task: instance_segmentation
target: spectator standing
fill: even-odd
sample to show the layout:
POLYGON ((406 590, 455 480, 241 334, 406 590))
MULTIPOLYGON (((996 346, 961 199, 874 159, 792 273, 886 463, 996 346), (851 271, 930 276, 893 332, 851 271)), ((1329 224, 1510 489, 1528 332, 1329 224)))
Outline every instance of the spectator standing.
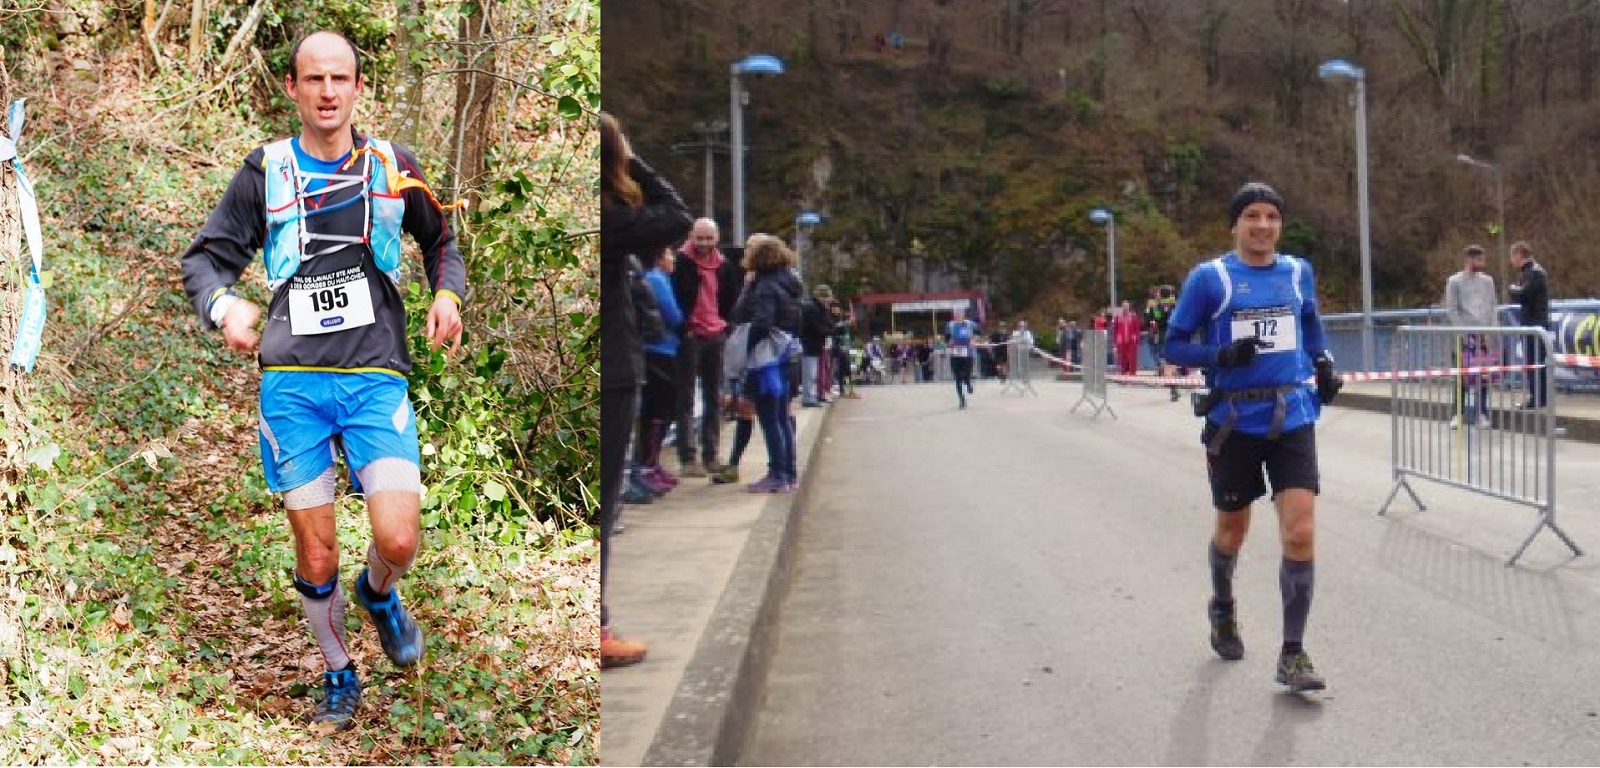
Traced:
POLYGON ((828 307, 833 297, 831 287, 825 284, 816 286, 802 308, 802 324, 800 339, 802 348, 801 387, 800 399, 802 407, 821 407, 824 397, 818 385, 818 375, 821 358, 825 350, 826 342, 833 329, 828 307))
POLYGON ((644 659, 648 648, 644 643, 627 640, 613 633, 605 599, 606 571, 610 560, 609 541, 625 472, 628 437, 635 417, 639 387, 643 379, 643 350, 630 289, 632 254, 665 248, 681 240, 692 226, 690 210, 672 186, 641 159, 634 156, 624 134, 610 114, 602 114, 601 121, 601 607, 601 666, 605 668, 636 663, 644 659))
POLYGON ((758 234, 750 237, 745 248, 745 270, 753 274, 731 314, 735 322, 750 324, 745 392, 752 396, 768 453, 768 473, 763 479, 746 487, 751 493, 791 493, 798 489, 798 477, 794 425, 788 410, 791 385, 786 374, 789 360, 798 352, 798 336, 801 326, 803 288, 793 269, 798 257, 780 240, 770 235, 758 234))
POLYGON ((723 377, 723 348, 727 333, 726 311, 737 298, 743 280, 736 260, 728 258, 718 247, 719 229, 712 219, 702 218, 695 221, 687 246, 679 253, 672 276, 675 298, 686 320, 677 357, 676 395, 677 448, 681 474, 686 477, 705 477, 710 469, 714 469, 720 433, 719 405, 723 377), (694 416, 697 385, 701 398, 701 415, 698 432, 701 461, 695 459, 696 435, 694 416))
POLYGON ((1124 300, 1112 323, 1112 339, 1116 352, 1116 359, 1119 371, 1123 375, 1136 375, 1138 371, 1138 349, 1141 333, 1141 322, 1139 317, 1131 306, 1131 302, 1124 300))
MULTIPOLYGON (((1470 245, 1463 251, 1464 269, 1448 278, 1443 301, 1449 324, 1454 327, 1495 327, 1497 323, 1496 287, 1493 279, 1485 271, 1485 250, 1477 245, 1470 245)), ((1487 376, 1471 374, 1457 377, 1455 392, 1455 412, 1452 417, 1451 428, 1456 429, 1464 422, 1484 427, 1490 427, 1487 376), (1469 383, 1474 384, 1475 397, 1468 405, 1467 390, 1469 383)), ((1489 337, 1468 333, 1457 335, 1454 358, 1458 366, 1479 361, 1489 350, 1489 337)))
POLYGON ((669 247, 646 253, 641 262, 645 269, 644 280, 656 300, 663 326, 662 339, 644 344, 645 382, 642 391, 637 433, 635 438, 634 481, 653 494, 664 493, 677 485, 677 478, 660 466, 659 457, 666 430, 676 415, 676 359, 683 319, 673 294, 670 278, 674 260, 674 253, 669 247))
MULTIPOLYGON (((1521 326, 1535 327, 1546 333, 1549 325, 1549 294, 1547 273, 1543 266, 1533 259, 1531 245, 1520 240, 1511 247, 1511 264, 1519 270, 1519 282, 1509 286, 1509 295, 1519 303, 1521 326)), ((1542 408, 1547 404, 1548 384, 1544 343, 1530 337, 1524 341, 1524 362, 1529 366, 1541 366, 1531 370, 1527 376, 1529 399, 1523 404, 1522 408, 1542 408)))

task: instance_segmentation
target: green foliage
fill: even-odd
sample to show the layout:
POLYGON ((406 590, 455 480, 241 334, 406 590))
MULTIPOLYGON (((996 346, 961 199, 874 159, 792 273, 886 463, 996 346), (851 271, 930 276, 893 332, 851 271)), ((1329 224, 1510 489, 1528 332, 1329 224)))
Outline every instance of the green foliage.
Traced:
MULTIPOLYGON (((288 73, 289 54, 295 42, 306 35, 319 30, 331 30, 343 34, 361 51, 363 76, 371 83, 385 83, 393 73, 396 64, 392 47, 394 22, 381 4, 365 3, 354 0, 325 0, 315 3, 274 3, 269 6, 256 33, 256 40, 273 74, 288 73)), ((216 8, 213 19, 219 51, 223 49, 248 9, 248 4, 223 4, 216 8)))
POLYGON ((601 98, 600 79, 599 0, 584 0, 570 4, 567 10, 570 31, 563 34, 548 33, 540 37, 539 42, 546 47, 552 59, 546 67, 541 85, 545 91, 557 97, 560 116, 569 119, 578 119, 586 109, 591 112, 600 110, 601 98), (586 23, 590 18, 597 23, 586 23))
POLYGON ((1002 107, 1011 102, 1019 100, 1028 95, 1029 89, 1025 83, 1011 77, 990 77, 983 82, 983 89, 989 103, 996 107, 1002 107))
POLYGON ((1313 260, 1319 254, 1320 234, 1314 227, 1302 220, 1295 219, 1287 222, 1278 247, 1280 252, 1298 255, 1313 260))
MULTIPOLYGON (((496 183, 483 197, 474 218, 475 244, 467 261, 473 293, 473 326, 484 329, 469 340, 469 358, 460 366, 449 364, 413 332, 415 367, 411 377, 430 488, 424 502, 428 521, 444 525, 468 525, 495 519, 518 520, 531 513, 568 524, 589 518, 595 491, 594 459, 598 450, 598 404, 596 399, 598 314, 581 299, 586 283, 577 279, 589 248, 538 200, 539 187, 521 170, 496 183), (507 366, 513 356, 524 364, 507 366)), ((419 324, 428 298, 413 285, 413 320, 419 324)))

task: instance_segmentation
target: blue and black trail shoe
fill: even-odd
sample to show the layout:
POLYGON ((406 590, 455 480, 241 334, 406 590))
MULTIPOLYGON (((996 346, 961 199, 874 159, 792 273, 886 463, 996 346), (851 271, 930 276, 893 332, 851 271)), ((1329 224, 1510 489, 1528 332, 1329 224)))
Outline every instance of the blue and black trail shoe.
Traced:
POLYGON ((360 701, 361 687, 355 670, 355 666, 352 662, 345 669, 337 671, 325 671, 324 676, 324 695, 310 719, 314 726, 331 726, 333 730, 343 730, 351 726, 360 701))
POLYGON ((413 665, 421 658, 424 648, 423 634, 401 604, 397 590, 391 589, 387 595, 382 597, 374 596, 368 584, 368 569, 363 569, 357 578, 356 593, 357 599, 366 610, 378 632, 381 645, 385 653, 397 666, 406 667, 413 665))

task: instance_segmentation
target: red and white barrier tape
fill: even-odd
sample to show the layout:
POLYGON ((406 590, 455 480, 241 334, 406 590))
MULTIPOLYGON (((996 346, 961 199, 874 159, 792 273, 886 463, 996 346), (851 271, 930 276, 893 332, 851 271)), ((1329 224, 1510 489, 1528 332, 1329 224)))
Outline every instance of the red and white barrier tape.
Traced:
POLYGON ((1551 354, 1550 358, 1554 361, 1561 364, 1576 367, 1600 368, 1600 356, 1594 355, 1566 354, 1551 354))
MULTIPOLYGON (((1496 365, 1481 366, 1438 368, 1406 371, 1348 372, 1340 374, 1340 378, 1345 382, 1378 381, 1418 378, 1437 378, 1533 370, 1545 367, 1541 365, 1496 365)), ((1111 374, 1106 377, 1108 381, 1137 386, 1166 387, 1204 387, 1202 378, 1196 377, 1135 376, 1111 374)), ((1568 365, 1586 365, 1600 367, 1600 356, 1556 354, 1550 356, 1553 361, 1568 365)), ((1051 362, 1071 368, 1084 367, 1034 348, 1035 353, 1051 362)))

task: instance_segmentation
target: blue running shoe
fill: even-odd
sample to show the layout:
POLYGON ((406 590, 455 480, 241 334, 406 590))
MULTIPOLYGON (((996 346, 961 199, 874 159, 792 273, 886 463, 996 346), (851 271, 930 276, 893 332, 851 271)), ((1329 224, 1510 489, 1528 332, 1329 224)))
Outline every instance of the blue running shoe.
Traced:
POLYGON ((355 669, 355 665, 351 663, 345 669, 337 671, 325 671, 324 676, 324 695, 310 721, 315 725, 332 725, 334 730, 344 730, 352 725, 354 716, 360 702, 361 688, 355 669))
POLYGON ((401 604, 396 590, 391 589, 388 595, 380 599, 371 596, 371 591, 368 585, 368 569, 363 569, 357 579, 356 592, 357 600, 367 611, 378 633, 384 653, 399 667, 413 666, 421 657, 425 647, 422 633, 401 604))

